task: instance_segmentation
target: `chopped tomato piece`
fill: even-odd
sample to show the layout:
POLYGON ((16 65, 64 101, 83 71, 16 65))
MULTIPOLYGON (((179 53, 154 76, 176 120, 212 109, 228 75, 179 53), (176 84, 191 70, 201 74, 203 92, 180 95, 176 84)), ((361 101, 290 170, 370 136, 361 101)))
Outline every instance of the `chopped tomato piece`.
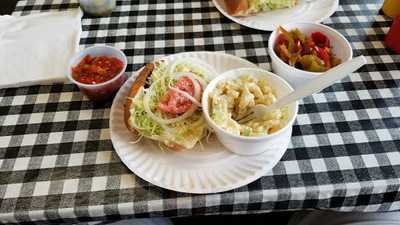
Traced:
POLYGON ((105 82, 112 79, 122 71, 124 65, 122 61, 115 57, 105 56, 99 56, 93 57, 90 55, 86 55, 79 63, 77 66, 72 67, 71 72, 72 70, 72 77, 79 82, 87 84, 97 84, 105 82))
MULTIPOLYGON (((161 99, 161 100, 158 106, 158 109, 164 112, 169 113, 176 115, 182 114, 189 110, 189 109, 192 105, 193 104, 191 100, 184 96, 183 94, 179 93, 172 89, 169 89, 165 94, 161 99)), ((189 95, 194 96, 194 85, 191 79, 185 76, 182 76, 177 82, 174 87, 189 94, 189 95)))
POLYGON ((311 38, 307 37, 305 40, 305 42, 303 50, 303 54, 309 54, 311 53, 313 48, 315 47, 315 43, 314 42, 311 38))
POLYGON ((280 33, 277 38, 277 42, 276 43, 277 45, 286 44, 287 42, 286 38, 284 34, 280 33))
POLYGON ((78 80, 79 82, 88 84, 92 83, 92 79, 87 76, 82 76, 78 77, 78 80))
POLYGON ((321 58, 324 62, 324 64, 327 69, 331 68, 331 64, 330 60, 331 62, 330 56, 328 50, 330 50, 326 47, 324 48, 320 48, 316 46, 315 47, 316 51, 319 58, 321 58))
POLYGON ((314 41, 317 46, 322 48, 325 47, 330 47, 330 42, 327 36, 320 32, 315 32, 311 34, 311 37, 313 41, 314 41))
POLYGON ((296 40, 295 51, 296 52, 302 52, 303 48, 302 44, 300 40, 296 40))
POLYGON ((289 50, 287 49, 286 45, 282 44, 278 46, 277 47, 278 51, 277 51, 279 54, 279 56, 283 61, 288 62, 290 58, 289 50))

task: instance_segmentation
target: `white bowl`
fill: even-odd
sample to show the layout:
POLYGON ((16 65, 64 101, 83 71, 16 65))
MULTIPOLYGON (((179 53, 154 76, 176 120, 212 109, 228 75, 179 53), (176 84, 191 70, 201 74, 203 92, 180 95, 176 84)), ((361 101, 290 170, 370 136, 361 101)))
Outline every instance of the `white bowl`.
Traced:
MULTIPOLYGON (((281 26, 289 31, 293 29, 297 28, 309 37, 313 32, 320 32, 324 34, 329 38, 332 48, 333 53, 344 62, 350 60, 352 57, 352 50, 351 46, 347 40, 340 33, 329 27, 321 24, 309 22, 295 23, 297 22, 284 25, 281 26)), ((310 80, 315 78, 321 74, 316 72, 310 72, 303 70, 298 69, 289 65, 280 59, 276 54, 274 50, 275 43, 278 34, 277 29, 271 33, 269 38, 268 51, 272 61, 271 60, 272 68, 273 72, 284 78, 287 81, 295 88, 303 85, 310 80)))
POLYGON ((115 93, 122 85, 126 81, 125 72, 127 65, 127 59, 124 53, 119 49, 111 46, 101 45, 97 45, 90 47, 84 49, 71 58, 68 65, 68 70, 66 75, 70 81, 78 86, 81 92, 85 94, 90 99, 95 101, 99 101, 106 100, 112 97, 115 93), (97 84, 88 84, 82 83, 72 78, 71 68, 77 65, 86 55, 97 56, 111 56, 117 58, 123 62, 124 66, 120 73, 111 79, 105 82, 97 84))
POLYGON ((236 79, 243 75, 250 75, 267 80, 271 86, 276 92, 277 98, 283 97, 293 91, 293 88, 284 80, 278 76, 268 71, 255 68, 241 68, 228 71, 218 76, 209 83, 204 91, 202 98, 202 105, 203 113, 207 123, 214 131, 219 141, 228 149, 237 154, 244 155, 253 155, 262 153, 266 151, 272 151, 276 150, 277 146, 281 145, 282 138, 288 139, 285 136, 285 131, 291 129, 298 112, 298 103, 295 102, 288 105, 289 113, 288 119, 285 126, 278 131, 270 135, 250 137, 231 134, 220 127, 209 117, 209 95, 215 88, 218 83, 224 80, 236 79))

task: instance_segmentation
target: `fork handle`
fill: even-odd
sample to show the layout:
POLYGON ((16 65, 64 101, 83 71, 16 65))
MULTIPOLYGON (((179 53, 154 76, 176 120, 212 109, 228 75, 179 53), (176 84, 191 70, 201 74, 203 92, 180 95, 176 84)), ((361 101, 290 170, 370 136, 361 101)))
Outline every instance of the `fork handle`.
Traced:
POLYGON ((283 97, 273 104, 268 107, 269 109, 274 110, 280 108, 300 99, 318 92, 327 87, 331 85, 338 80, 340 80, 361 67, 367 62, 365 57, 361 55, 357 57, 343 63, 318 76, 318 77, 312 80, 305 85, 297 89, 288 95, 283 97))

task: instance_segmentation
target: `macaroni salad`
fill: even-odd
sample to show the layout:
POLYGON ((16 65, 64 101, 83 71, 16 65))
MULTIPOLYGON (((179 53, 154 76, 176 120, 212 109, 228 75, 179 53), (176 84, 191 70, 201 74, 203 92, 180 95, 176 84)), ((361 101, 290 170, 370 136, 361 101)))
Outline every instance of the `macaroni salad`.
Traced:
POLYGON ((239 124, 236 120, 247 114, 248 110, 253 106, 259 104, 269 105, 276 101, 276 94, 267 81, 263 79, 259 79, 249 75, 243 75, 236 79, 232 80, 226 80, 219 83, 213 92, 210 93, 210 116, 217 125, 229 132, 236 135, 249 136, 258 136, 267 135, 275 132, 284 127, 288 118, 288 109, 285 107, 267 114, 260 118, 255 119, 243 124, 239 124))

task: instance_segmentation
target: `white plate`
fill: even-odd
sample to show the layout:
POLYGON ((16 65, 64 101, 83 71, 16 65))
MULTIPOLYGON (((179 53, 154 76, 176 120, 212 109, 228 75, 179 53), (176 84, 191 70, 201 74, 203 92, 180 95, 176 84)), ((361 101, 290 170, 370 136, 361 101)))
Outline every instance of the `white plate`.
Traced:
POLYGON ((256 15, 252 16, 244 17, 235 17, 228 14, 225 8, 224 0, 212 0, 217 9, 225 16, 237 23, 251 28, 268 31, 272 31, 276 29, 280 25, 294 21, 299 22, 320 22, 330 17, 337 9, 340 0, 298 0, 298 4, 292 8, 275 10, 267 12, 260 13, 256 15))
MULTIPOLYGON (((115 98, 111 109, 110 120, 110 125, 111 139, 114 147, 117 153, 125 165, 139 177, 155 185, 168 189, 181 192, 194 193, 212 193, 230 190, 247 184, 261 177, 268 171, 273 168, 283 155, 286 150, 290 140, 291 134, 291 128, 287 131, 281 141, 280 147, 274 151, 255 156, 240 156, 232 153, 226 149, 212 136, 208 143, 204 139, 203 144, 204 148, 198 145, 193 149, 179 152, 171 151, 164 151, 160 150, 156 142, 144 138, 139 143, 135 144, 130 143, 138 138, 126 128, 124 122, 124 110, 123 105, 127 94, 135 78, 136 75, 130 78, 120 89, 115 98)), ((170 60, 187 57, 197 58, 206 62, 213 66, 219 74, 227 70, 244 67, 256 67, 255 65, 241 58, 230 55, 220 53, 202 52, 192 52, 172 55, 167 57, 170 60)))

